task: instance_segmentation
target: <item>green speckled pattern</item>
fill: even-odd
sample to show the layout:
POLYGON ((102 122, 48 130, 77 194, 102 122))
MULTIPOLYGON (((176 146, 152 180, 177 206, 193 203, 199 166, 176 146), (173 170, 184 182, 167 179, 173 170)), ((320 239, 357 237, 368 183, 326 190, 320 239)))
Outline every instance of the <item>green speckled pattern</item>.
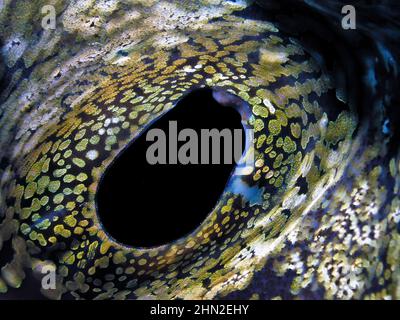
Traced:
POLYGON ((253 299, 261 298, 252 281, 271 283, 270 291, 261 293, 263 298, 275 299, 286 298, 369 299, 400 298, 400 239, 399 158, 381 160, 387 151, 384 137, 375 137, 366 145, 368 128, 359 122, 353 109, 335 89, 329 75, 324 73, 297 41, 282 33, 272 23, 244 18, 233 14, 246 8, 247 1, 202 0, 198 1, 54 1, 57 14, 57 29, 40 32, 40 9, 47 1, 6 1, 0 12, 0 25, 6 66, 12 75, 1 96, 0 131, 0 246, 11 239, 14 253, 12 260, 1 266, 0 293, 23 286, 26 270, 38 273, 45 265, 54 265, 57 271, 57 290, 41 290, 45 296, 56 300, 67 294, 75 298, 118 299, 211 299, 227 297, 231 294, 253 299), (255 168, 240 180, 243 184, 263 189, 263 202, 252 205, 241 195, 226 189, 216 206, 199 228, 186 237, 164 246, 148 249, 127 247, 110 239, 97 218, 94 199, 100 177, 116 155, 152 121, 174 106, 185 93, 200 87, 219 87, 236 95, 248 103, 251 113, 246 122, 254 129, 255 168))

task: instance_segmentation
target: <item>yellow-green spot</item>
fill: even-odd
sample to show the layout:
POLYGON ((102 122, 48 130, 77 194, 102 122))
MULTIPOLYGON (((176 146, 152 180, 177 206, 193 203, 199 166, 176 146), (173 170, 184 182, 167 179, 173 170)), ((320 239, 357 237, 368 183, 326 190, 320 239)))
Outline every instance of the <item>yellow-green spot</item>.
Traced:
POLYGON ((57 181, 52 181, 49 183, 48 188, 50 192, 55 193, 60 187, 60 181, 56 180, 57 181))
POLYGON ((257 132, 262 131, 264 128, 264 122, 260 119, 256 119, 254 123, 254 131, 257 132))
POLYGON ((63 177, 63 181, 66 183, 70 183, 74 181, 75 180, 75 176, 71 174, 67 174, 63 177))
POLYGON ((87 148, 88 140, 86 137, 85 139, 83 139, 76 145, 75 149, 78 151, 82 151, 86 149, 87 148))
POLYGON ((60 169, 58 169, 54 171, 53 176, 57 178, 61 177, 68 171, 64 168, 60 169))
POLYGON ((85 161, 79 158, 73 158, 73 160, 72 160, 74 164, 81 168, 83 168, 85 165, 85 161))
POLYGON ((271 135, 278 135, 280 133, 281 129, 281 125, 279 121, 277 120, 270 120, 268 124, 268 129, 271 135))
POLYGON ((24 194, 24 198, 27 199, 31 198, 35 193, 37 189, 37 183, 35 182, 31 182, 26 186, 24 194))
POLYGON ((85 181, 88 177, 87 174, 83 173, 79 173, 77 177, 76 178, 77 180, 81 182, 85 181))
POLYGON ((69 139, 64 141, 60 144, 60 145, 58 149, 61 151, 66 149, 69 145, 71 142, 71 140, 69 139))
POLYGON ((55 195, 53 199, 53 201, 55 204, 59 204, 63 201, 64 197, 63 193, 59 193, 55 195))
POLYGON ((77 222, 77 220, 71 215, 70 215, 64 218, 65 225, 66 224, 71 227, 75 227, 75 226, 77 222))
POLYGON ((254 114, 263 118, 269 117, 268 116, 268 109, 260 105, 255 105, 253 108, 253 112, 254 114))
POLYGON ((31 205, 31 210, 33 211, 37 211, 41 208, 41 204, 39 199, 37 198, 33 198, 31 205))
POLYGON ((121 251, 117 251, 113 256, 113 262, 114 264, 118 264, 125 263, 127 259, 126 258, 123 252, 121 251))
POLYGON ((292 153, 296 151, 296 143, 291 140, 291 138, 286 136, 284 140, 283 149, 286 153, 292 153))

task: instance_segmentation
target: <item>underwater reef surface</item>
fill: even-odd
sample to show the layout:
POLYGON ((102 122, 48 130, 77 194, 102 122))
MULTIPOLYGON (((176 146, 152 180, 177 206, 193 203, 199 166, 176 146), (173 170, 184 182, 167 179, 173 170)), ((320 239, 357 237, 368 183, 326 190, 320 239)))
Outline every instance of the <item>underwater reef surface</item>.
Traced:
MULTIPOLYGON (((129 1, 51 1, 56 14, 55 30, 42 28, 42 8, 48 1, 11 1, 0 7, 1 82, 0 103, 0 299, 29 298, 76 299, 400 299, 400 206, 399 111, 399 5, 394 1, 347 1, 356 7, 357 26, 353 31, 341 28, 342 1, 222 1, 218 0, 176 1, 133 0, 129 1), (131 247, 110 237, 100 221, 96 207, 96 191, 103 173, 124 148, 154 121, 171 109, 189 92, 200 87, 233 94, 245 102, 244 122, 254 130, 254 147, 245 151, 244 158, 253 151, 256 161, 248 175, 233 173, 216 205, 199 227, 186 236, 161 246, 147 248, 131 247), (45 289, 41 284, 43 271, 56 270, 56 289, 45 289)), ((130 200, 133 213, 143 216, 147 212, 135 212, 135 197, 133 193, 130 200)))

